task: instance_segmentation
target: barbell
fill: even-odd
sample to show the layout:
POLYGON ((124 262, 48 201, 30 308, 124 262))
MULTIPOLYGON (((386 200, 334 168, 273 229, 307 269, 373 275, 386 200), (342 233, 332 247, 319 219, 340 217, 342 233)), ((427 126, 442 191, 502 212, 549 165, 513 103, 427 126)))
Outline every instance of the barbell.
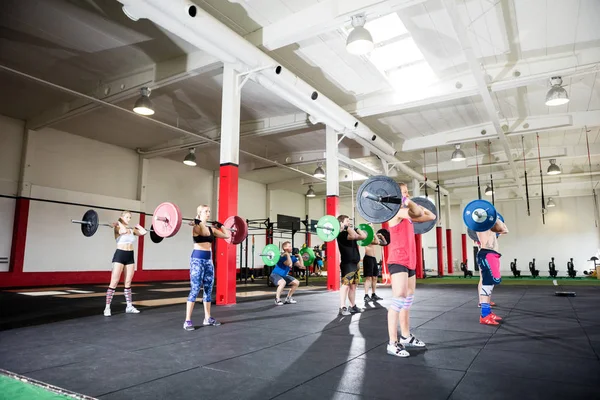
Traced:
MULTIPOLYGON (((267 244, 263 249, 260 255, 265 265, 270 266, 274 266, 278 263, 280 259, 283 254, 280 250, 279 247, 273 244, 267 244)), ((302 260, 305 267, 309 267, 313 262, 315 258, 314 251, 308 247, 304 247, 299 250, 299 255, 302 260)))
MULTIPOLYGON (((356 202, 357 208, 361 216, 367 221, 373 223, 381 223, 389 221, 396 216, 402 205, 402 195, 400 186, 392 178, 381 175, 371 177, 360 186, 356 195, 356 202)), ((428 232, 437 224, 438 214, 435 204, 425 197, 414 197, 409 199, 418 205, 427 209, 437 217, 433 220, 424 222, 413 222, 413 225, 415 234, 423 234, 428 232)))
POLYGON ((480 199, 476 199, 467 204, 467 205, 463 211, 463 220, 467 228, 468 235, 473 241, 478 241, 477 232, 483 232, 491 229, 496 224, 497 218, 504 223, 504 218, 495 208, 493 204, 486 200, 480 199))
MULTIPOLYGON (((164 238, 175 236, 181 227, 183 219, 179 208, 173 203, 166 202, 160 204, 156 208, 152 216, 152 224, 149 230, 151 239, 154 243, 160 243, 164 238)), ((248 228, 245 220, 238 216, 229 216, 221 225, 231 232, 230 237, 224 241, 231 244, 238 244, 247 238, 248 228)), ((99 223, 98 215, 95 210, 91 209, 85 212, 81 220, 71 220, 72 223, 76 223, 81 225, 82 234, 87 237, 93 236, 100 226, 114 227, 112 224, 104 223, 99 223)), ((221 224, 215 221, 208 221, 210 223, 221 224)), ((191 221, 195 221, 192 219, 185 219, 191 221)))
MULTIPOLYGON (((319 219, 315 227, 318 236, 325 242, 329 242, 336 239, 341 231, 340 223, 336 217, 329 215, 325 215, 319 219)), ((376 234, 371 226, 367 224, 359 224, 356 228, 366 232, 367 236, 365 239, 359 240, 356 242, 361 246, 367 246, 371 244, 376 234)), ((377 233, 382 233, 386 240, 387 244, 389 244, 389 231, 381 228, 377 233)))

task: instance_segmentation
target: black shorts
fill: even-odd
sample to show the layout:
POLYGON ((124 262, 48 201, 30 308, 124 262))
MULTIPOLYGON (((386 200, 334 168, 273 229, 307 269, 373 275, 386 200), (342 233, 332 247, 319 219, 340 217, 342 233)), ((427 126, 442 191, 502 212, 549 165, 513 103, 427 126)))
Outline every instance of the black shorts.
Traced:
POLYGON ((369 256, 365 255, 363 259, 363 276, 366 277, 377 277, 379 271, 376 258, 372 256, 369 256))
POLYGON ((357 272, 359 268, 358 267, 358 263, 341 263, 340 266, 341 276, 345 276, 353 272, 357 272))
POLYGON ((134 257, 134 251, 132 250, 128 251, 119 249, 117 249, 114 254, 112 261, 112 263, 117 263, 125 265, 135 264, 134 257))
POLYGON ((397 264, 390 264, 389 266, 388 264, 389 271, 391 275, 398 273, 406 272, 407 273, 409 278, 416 275, 416 270, 412 269, 412 270, 407 267, 403 265, 397 264))

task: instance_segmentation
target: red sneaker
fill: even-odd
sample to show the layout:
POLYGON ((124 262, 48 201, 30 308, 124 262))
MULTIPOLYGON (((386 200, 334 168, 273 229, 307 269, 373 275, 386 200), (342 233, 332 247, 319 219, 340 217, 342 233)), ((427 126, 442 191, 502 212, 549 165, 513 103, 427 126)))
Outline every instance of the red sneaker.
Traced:
POLYGON ((492 314, 487 315, 489 316, 483 317, 480 316, 480 324, 489 325, 499 325, 499 324, 492 316, 492 314))
POLYGON ((492 313, 488 315, 491 315, 494 320, 498 321, 502 321, 503 318, 493 313, 492 313))
POLYGON ((490 306, 492 307, 496 306, 496 303, 492 301, 491 303, 490 301, 490 306))

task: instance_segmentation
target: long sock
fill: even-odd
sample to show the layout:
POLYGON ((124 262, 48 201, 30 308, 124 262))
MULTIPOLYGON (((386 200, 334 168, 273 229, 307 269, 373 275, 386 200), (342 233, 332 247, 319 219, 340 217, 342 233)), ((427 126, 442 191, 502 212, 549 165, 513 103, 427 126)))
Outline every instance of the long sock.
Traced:
POLYGON ((487 316, 491 313, 491 307, 489 303, 481 303, 481 315, 483 318, 487 316))
POLYGON ((132 293, 131 288, 125 288, 124 291, 125 299, 126 297, 127 306, 132 306, 132 293))
POLYGON ((113 297, 116 290, 116 289, 109 287, 108 288, 106 294, 106 307, 110 307, 112 300, 113 297))

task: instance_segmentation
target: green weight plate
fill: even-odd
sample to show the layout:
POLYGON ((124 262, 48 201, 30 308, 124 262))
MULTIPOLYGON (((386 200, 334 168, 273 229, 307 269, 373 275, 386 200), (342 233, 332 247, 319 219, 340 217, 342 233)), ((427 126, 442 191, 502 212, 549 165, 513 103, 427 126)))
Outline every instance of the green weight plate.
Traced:
POLYGON ((313 250, 313 249, 307 247, 300 249, 300 255, 303 261, 304 266, 307 267, 311 266, 313 263, 315 258, 315 254, 313 250))
POLYGON ((270 244, 265 246, 265 247, 260 255, 262 259, 266 266, 275 266, 278 262, 280 258, 280 251, 277 245, 270 244))
POLYGON ((367 237, 363 240, 359 240, 357 241, 358 245, 363 246, 367 246, 373 242, 374 236, 374 231, 373 229, 370 225, 362 223, 364 224, 359 224, 357 228, 367 233, 367 237))
POLYGON ((325 215, 319 219, 318 223, 316 228, 317 234, 324 242, 329 242, 337 238, 339 234, 340 230, 340 226, 339 222, 336 217, 329 215, 325 215))

